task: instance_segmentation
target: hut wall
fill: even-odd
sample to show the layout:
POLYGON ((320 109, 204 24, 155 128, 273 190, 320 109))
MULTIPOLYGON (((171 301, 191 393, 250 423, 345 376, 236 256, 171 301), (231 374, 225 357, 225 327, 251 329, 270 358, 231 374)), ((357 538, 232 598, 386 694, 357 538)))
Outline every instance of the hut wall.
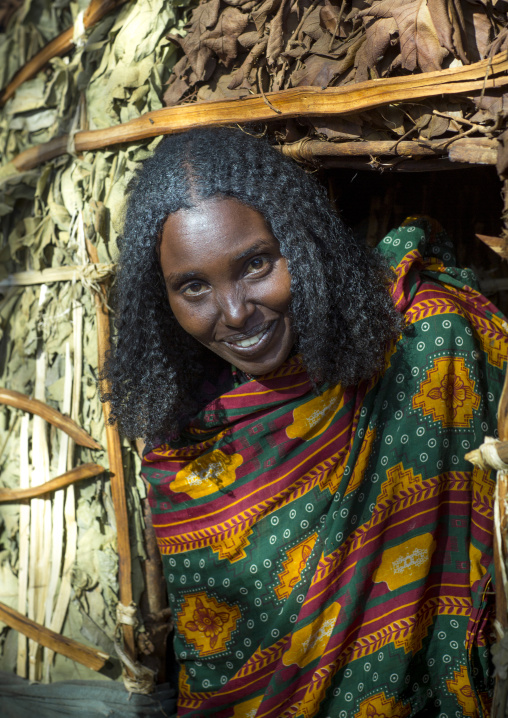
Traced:
MULTIPOLYGON (((89 263, 86 241, 96 246, 101 264, 107 267, 115 263, 126 185, 140 161, 150 154, 157 140, 99 152, 67 155, 11 178, 0 175, 0 385, 41 400, 72 417, 105 448, 104 418, 98 390, 97 333, 94 295, 99 283, 80 270, 78 278, 9 287, 13 281, 35 281, 33 273, 47 268, 82 267, 89 263), (32 273, 28 279, 19 278, 19 271, 32 273)), ((105 473, 44 498, 0 504, 0 601, 58 632, 114 656, 118 578, 117 530, 109 477, 107 453, 69 444, 62 432, 20 410, 3 406, 0 415, 0 484, 7 488, 40 483, 86 461, 105 466, 105 473)), ((70 131, 108 127, 161 107, 162 88, 171 71, 177 48, 164 37, 179 30, 182 10, 163 0, 138 0, 124 5, 98 22, 67 56, 53 58, 46 69, 24 84, 0 112, 0 150, 3 166, 24 149, 70 131)), ((88 2, 25 0, 11 17, 1 15, 4 25, 0 38, 0 81, 2 86, 39 48, 73 23, 88 2)), ((0 669, 47 681, 98 677, 90 668, 40 648, 0 622, 0 669)), ((138 476, 139 459, 134 448, 125 440, 122 446, 131 545, 134 600, 139 606, 144 588, 143 563, 146 558, 143 515, 144 486, 138 476)), ((115 679, 121 674, 117 660, 106 674, 115 679)))

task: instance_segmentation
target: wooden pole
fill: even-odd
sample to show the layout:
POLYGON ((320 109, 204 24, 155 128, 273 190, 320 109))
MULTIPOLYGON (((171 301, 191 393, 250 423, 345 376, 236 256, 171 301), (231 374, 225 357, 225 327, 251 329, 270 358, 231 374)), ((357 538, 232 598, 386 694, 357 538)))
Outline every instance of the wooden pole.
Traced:
MULTIPOLYGON (((129 519, 126 502, 125 483, 120 436, 117 427, 109 423, 110 409, 108 402, 103 402, 103 409, 105 422, 112 495, 117 527, 119 567, 119 584, 120 602, 125 606, 130 606, 133 600, 131 570, 131 554, 129 534, 129 519)), ((102 298, 96 291, 95 296, 98 339, 98 367, 100 376, 103 370, 105 357, 110 348, 110 335, 109 314, 106 304, 106 290, 101 286, 102 298)), ((136 649, 134 629, 133 625, 123 624, 123 634, 126 651, 132 659, 136 660, 136 649)), ((98 263, 98 253, 93 244, 87 240, 87 247, 90 258, 93 263, 98 263)), ((108 382, 104 382, 104 391, 109 392, 108 382)))

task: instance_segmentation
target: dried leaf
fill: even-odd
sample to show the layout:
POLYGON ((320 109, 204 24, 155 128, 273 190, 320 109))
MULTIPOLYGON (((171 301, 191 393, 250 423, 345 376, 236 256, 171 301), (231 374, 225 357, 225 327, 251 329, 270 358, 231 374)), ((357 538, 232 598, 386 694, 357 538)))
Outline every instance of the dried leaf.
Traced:
POLYGON ((441 46, 426 0, 382 0, 369 8, 360 12, 359 16, 363 17, 393 19, 397 26, 401 51, 402 67, 407 70, 412 71, 418 68, 425 72, 441 69, 441 64, 448 51, 441 46))
POLYGON ((261 33, 263 30, 268 16, 278 8, 282 1, 283 0, 265 0, 265 1, 260 8, 252 13, 252 18, 256 26, 256 29, 261 33))
POLYGON ((421 136, 425 138, 430 139, 441 136, 447 132, 449 128, 450 124, 450 120, 446 118, 436 115, 432 115, 429 124, 420 132, 421 136))
POLYGON ((480 122, 489 121, 496 122, 499 115, 504 116, 508 115, 508 95, 504 94, 489 94, 487 93, 479 97, 471 98, 477 109, 477 112, 470 118, 472 122, 480 122))
POLYGON ((220 15, 217 25, 212 31, 208 31, 201 36, 201 41, 205 47, 213 51, 227 67, 237 56, 238 37, 242 34, 248 23, 248 15, 243 13, 235 7, 227 7, 220 15))
POLYGON ((303 32, 309 36, 314 40, 318 40, 322 36, 324 31, 321 26, 320 18, 321 8, 318 6, 308 15, 304 23, 302 28, 303 32))
POLYGON ((197 6, 192 13, 190 24, 190 32, 194 33, 197 32, 200 36, 208 29, 215 25, 219 16, 220 0, 209 0, 197 6))
POLYGON ((366 39, 363 49, 362 56, 369 68, 375 69, 377 64, 383 57, 390 44, 392 35, 397 34, 397 24, 393 18, 381 18, 376 21, 371 23, 367 26, 365 35, 366 39))
POLYGON ((245 86, 248 82, 248 77, 254 64, 258 58, 262 55, 266 48, 268 38, 265 37, 251 49, 251 50, 241 67, 236 70, 233 74, 228 85, 228 90, 233 90, 240 86, 245 86))
POLYGON ((321 118, 309 118, 317 133, 324 135, 330 140, 337 139, 348 140, 359 139, 362 135, 362 122, 360 118, 347 117, 349 118, 327 118, 326 122, 321 118))
POLYGON ((490 43, 492 30, 492 26, 488 15, 483 11, 478 12, 476 7, 466 2, 463 9, 464 13, 467 55, 470 62, 474 62, 478 61, 486 56, 490 43))
POLYGON ((437 35, 441 46, 445 48, 450 52, 455 54, 455 48, 452 39, 452 30, 453 30, 448 11, 448 5, 446 0, 428 0, 428 7, 435 26, 437 35))
POLYGON ((329 0, 325 0, 325 5, 320 8, 320 24, 322 28, 329 31, 333 35, 337 30, 337 24, 340 16, 340 12, 338 8, 330 3, 329 0))
POLYGON ((238 41, 241 46, 246 49, 251 49, 261 38, 261 34, 257 31, 247 32, 242 34, 238 37, 238 41))
POLYGON ((338 64, 336 60, 324 58, 316 55, 312 55, 306 59, 304 67, 292 74, 291 81, 292 87, 301 86, 317 85, 324 88, 328 86, 334 77, 338 74, 338 64))
POLYGON ((266 55, 268 64, 272 66, 275 64, 277 59, 284 48, 283 31, 283 16, 287 0, 282 0, 282 1, 276 14, 270 24, 270 32, 268 40, 266 55))

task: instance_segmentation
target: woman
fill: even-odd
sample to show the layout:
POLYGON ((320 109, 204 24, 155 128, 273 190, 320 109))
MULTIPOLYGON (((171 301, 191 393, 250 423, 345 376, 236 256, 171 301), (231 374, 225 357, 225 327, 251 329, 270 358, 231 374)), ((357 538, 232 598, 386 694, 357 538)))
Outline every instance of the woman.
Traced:
POLYGON ((410 221, 387 236, 377 252, 367 252, 344 228, 313 179, 267 144, 238 130, 209 129, 166 138, 142 168, 129 199, 118 279, 117 339, 108 370, 114 414, 127 434, 148 439, 144 468, 176 626, 175 650, 180 665, 178 716, 203 717, 475 716, 488 714, 492 478, 464 462, 464 453, 493 431, 508 338, 495 308, 473 289, 471 273, 450 268, 450 244, 427 219, 410 221))

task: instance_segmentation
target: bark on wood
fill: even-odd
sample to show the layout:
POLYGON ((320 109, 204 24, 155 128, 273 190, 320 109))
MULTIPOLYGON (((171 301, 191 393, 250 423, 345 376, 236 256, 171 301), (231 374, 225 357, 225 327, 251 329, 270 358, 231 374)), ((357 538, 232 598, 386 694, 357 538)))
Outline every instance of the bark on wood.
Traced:
POLYGON ((68 434, 79 445, 98 450, 102 449, 101 445, 71 419, 62 414, 41 401, 33 399, 16 391, 0 388, 0 403, 26 411, 41 417, 49 423, 68 434))
POLYGON ((497 156, 497 141, 486 138, 465 138, 448 143, 442 141, 422 143, 417 141, 404 141, 398 142, 382 141, 325 142, 317 140, 304 139, 295 143, 282 145, 281 149, 282 153, 297 160, 311 162, 316 158, 359 156, 366 156, 377 157, 381 156, 424 157, 448 156, 451 161, 460 162, 467 162, 471 164, 495 164, 497 156))

